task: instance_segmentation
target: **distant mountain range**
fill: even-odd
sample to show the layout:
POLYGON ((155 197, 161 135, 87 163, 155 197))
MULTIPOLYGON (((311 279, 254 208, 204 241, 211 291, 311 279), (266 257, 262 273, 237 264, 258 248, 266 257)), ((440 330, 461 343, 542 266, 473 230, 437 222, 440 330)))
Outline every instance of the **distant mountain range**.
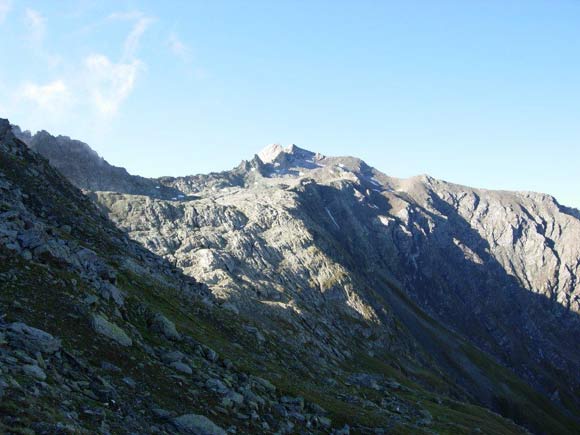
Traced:
MULTIPOLYGON (((16 382, 23 365, 38 367, 46 377, 22 388, 28 393, 42 381, 50 384, 35 396, 43 422, 20 410, 10 411, 23 426, 64 423, 90 432, 104 421, 111 433, 130 433, 154 426, 157 433, 276 433, 449 433, 521 433, 572 434, 580 432, 580 213, 546 194, 484 190, 461 186, 425 176, 402 179, 389 176, 354 157, 329 157, 293 146, 272 145, 230 171, 201 175, 147 179, 110 165, 84 143, 44 132, 33 135, 3 121, 0 127, 0 186, 5 211, 0 213, 1 284, 11 289, 0 302, 10 321, 3 326, 9 347, 0 357, 20 358, 15 323, 41 329, 62 341, 64 363, 53 356, 48 365, 24 359, 6 372, 16 382), (92 382, 112 385, 120 399, 106 408, 92 382), (84 362, 88 379, 74 380, 66 354, 84 362), (136 379, 135 366, 156 372, 152 380, 136 379), (94 273, 83 270, 85 254, 97 265, 94 273), (114 349, 123 349, 133 362, 116 360, 114 349), (106 371, 102 361, 114 359, 119 371, 106 371), (44 242, 31 249, 28 240, 34 235, 44 242), (61 377, 71 391, 55 386, 61 377), (55 169, 86 195, 74 189, 55 169), (50 297, 44 293, 58 282, 50 297), (10 211, 21 210, 16 221, 10 211), (82 414, 87 405, 93 414, 82 414)), ((7 395, 17 407, 17 387, 5 380, 7 395)), ((6 428, 15 421, 0 417, 6 428)))

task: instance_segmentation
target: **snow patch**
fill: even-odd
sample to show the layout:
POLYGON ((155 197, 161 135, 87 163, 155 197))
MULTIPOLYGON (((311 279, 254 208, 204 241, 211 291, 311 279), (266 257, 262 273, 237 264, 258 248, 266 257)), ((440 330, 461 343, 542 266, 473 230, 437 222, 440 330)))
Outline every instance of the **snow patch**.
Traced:
POLYGON ((416 261, 419 256, 419 252, 415 253, 410 255, 410 259, 412 263, 413 264, 415 269, 418 269, 417 261, 416 261))
POLYGON ((408 236, 412 236, 411 230, 410 232, 404 225, 400 224, 399 226, 403 232, 404 233, 408 236))
POLYGON ((394 219, 390 218, 389 217, 380 215, 379 217, 378 215, 378 219, 382 225, 383 224, 385 226, 389 226, 390 222, 394 221, 394 219))
POLYGON ((340 227, 338 223, 336 221, 332 214, 328 208, 325 208, 326 211, 328 215, 334 224, 337 228, 338 229, 340 229, 340 227))

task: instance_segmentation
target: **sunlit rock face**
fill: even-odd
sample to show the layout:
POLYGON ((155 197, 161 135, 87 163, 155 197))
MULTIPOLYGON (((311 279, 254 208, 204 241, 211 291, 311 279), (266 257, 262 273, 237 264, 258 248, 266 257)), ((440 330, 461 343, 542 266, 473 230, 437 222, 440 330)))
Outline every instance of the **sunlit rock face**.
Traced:
POLYGON ((327 306, 330 301, 368 321, 378 322, 384 304, 364 293, 369 286, 380 292, 385 280, 395 280, 414 301, 438 319, 462 333, 548 391, 560 372, 571 374, 580 368, 571 330, 578 331, 580 252, 580 219, 548 195, 523 192, 498 192, 461 186, 423 176, 406 179, 393 178, 352 157, 328 157, 296 147, 272 145, 235 170, 216 175, 165 179, 168 186, 196 196, 196 200, 171 202, 99 193, 98 201, 110 211, 110 216, 137 240, 172 261, 193 277, 208 283, 219 297, 233 301, 249 311, 283 305, 308 314, 314 307, 327 306))

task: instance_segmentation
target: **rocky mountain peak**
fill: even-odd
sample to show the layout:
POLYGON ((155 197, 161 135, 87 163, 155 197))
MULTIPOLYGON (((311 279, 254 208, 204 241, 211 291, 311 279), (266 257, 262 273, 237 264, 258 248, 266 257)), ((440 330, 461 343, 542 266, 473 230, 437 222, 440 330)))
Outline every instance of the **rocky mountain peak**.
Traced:
POLYGON ((259 158, 261 159, 263 163, 270 163, 274 161, 278 157, 280 153, 284 152, 284 148, 279 144, 270 144, 261 150, 258 154, 259 158))
POLYGON ((299 147, 294 144, 284 147, 278 144, 272 144, 261 151, 257 156, 264 165, 264 169, 263 174, 267 176, 293 175, 297 175, 304 170, 309 170, 321 168, 319 161, 325 158, 320 153, 316 153, 299 147))
POLYGON ((270 164, 280 163, 283 161, 311 161, 323 159, 323 155, 301 148, 294 144, 284 147, 278 144, 271 144, 263 149, 258 153, 258 157, 262 160, 263 163, 270 164))
POLYGON ((0 138, 4 138, 7 133, 11 130, 11 126, 9 121, 6 119, 4 119, 0 118, 0 138))
POLYGON ((19 126, 12 124, 11 126, 13 134, 22 141, 28 144, 29 143, 32 136, 31 132, 28 130, 23 131, 19 126))

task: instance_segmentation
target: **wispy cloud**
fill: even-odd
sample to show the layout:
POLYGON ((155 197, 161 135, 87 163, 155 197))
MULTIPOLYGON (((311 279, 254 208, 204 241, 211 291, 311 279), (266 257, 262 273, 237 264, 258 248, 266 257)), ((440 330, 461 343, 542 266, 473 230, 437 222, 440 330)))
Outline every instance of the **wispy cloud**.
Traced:
POLYGON ((187 62, 191 60, 191 51, 188 45, 183 42, 175 32, 170 32, 167 42, 169 48, 172 54, 176 56, 182 60, 187 62))
POLYGON ((124 58, 130 58, 135 56, 138 49, 140 40, 142 36, 145 32, 152 21, 149 17, 142 17, 134 24, 133 28, 128 36, 125 41, 124 58))
POLYGON ((27 8, 24 15, 25 21, 26 26, 28 30, 28 37, 31 42, 36 45, 40 45, 43 41, 45 36, 46 30, 46 21, 44 17, 36 9, 27 8))
MULTIPOLYGON (((26 28, 26 37, 32 48, 31 54, 50 67, 53 80, 27 80, 5 92, 4 98, 30 118, 38 120, 37 124, 46 119, 60 120, 74 117, 79 113, 98 115, 93 121, 106 122, 120 111, 123 104, 134 90, 140 76, 146 65, 139 55, 141 41, 154 19, 138 11, 112 14, 104 19, 105 24, 113 20, 126 21, 128 29, 125 37, 118 42, 119 54, 117 58, 99 51, 88 53, 75 60, 50 55, 46 49, 49 34, 46 17, 38 10, 28 8, 23 11, 26 28)), ((0 0, 0 13, 2 5, 8 0, 0 0)))
POLYGON ((40 85, 32 83, 25 83, 20 90, 20 95, 24 98, 33 102, 40 108, 60 112, 68 107, 71 102, 71 95, 67 86, 63 80, 59 79, 44 85, 40 85))
POLYGON ((123 58, 127 59, 135 57, 138 50, 141 38, 150 25, 154 20, 154 19, 145 15, 139 11, 130 11, 132 12, 114 13, 109 16, 110 19, 119 20, 125 20, 134 22, 130 33, 126 38, 124 42, 123 58))
POLYGON ((12 1, 10 0, 0 0, 0 25, 5 20, 12 7, 12 1))
POLYGON ((63 61, 62 57, 45 49, 45 40, 47 33, 47 18, 40 12, 31 8, 27 8, 24 12, 24 20, 26 32, 26 38, 34 53, 39 57, 52 69, 59 65, 63 61))
POLYGON ((114 13, 107 18, 114 20, 125 20, 133 23, 129 33, 123 42, 122 56, 118 62, 113 61, 105 55, 100 53, 91 54, 84 59, 84 65, 87 91, 89 95, 89 99, 95 109, 99 114, 107 117, 115 115, 124 101, 128 98, 135 86, 138 76, 145 64, 137 55, 141 39, 154 19, 137 10, 132 12, 114 13))
POLYGON ((114 12, 109 15, 108 18, 114 20, 118 20, 137 21, 142 18, 146 17, 146 16, 142 11, 136 10, 132 10, 130 11, 118 12, 114 12))
POLYGON ((133 90, 139 72, 143 65, 140 60, 134 60, 128 63, 113 63, 104 55, 97 54, 89 56, 85 60, 85 66, 87 73, 87 77, 90 97, 92 102, 99 113, 103 115, 108 116, 116 114, 120 106, 133 90))

